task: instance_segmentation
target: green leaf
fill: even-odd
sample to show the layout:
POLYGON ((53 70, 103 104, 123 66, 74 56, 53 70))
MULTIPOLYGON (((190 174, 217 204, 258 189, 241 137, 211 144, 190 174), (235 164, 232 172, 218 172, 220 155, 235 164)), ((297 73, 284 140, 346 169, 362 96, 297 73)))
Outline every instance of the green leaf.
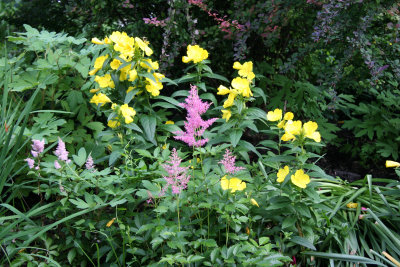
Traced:
POLYGON ((297 220, 296 216, 289 216, 285 218, 282 223, 282 229, 285 229, 290 228, 294 226, 297 220))
POLYGON ((86 161, 87 154, 85 148, 83 147, 81 147, 78 152, 78 155, 74 155, 72 156, 74 161, 77 165, 81 167, 86 161))
POLYGON ((100 132, 106 127, 102 124, 104 123, 98 122, 90 122, 85 125, 85 126, 92 130, 97 131, 95 132, 100 132))
POLYGON ((142 125, 146 136, 149 141, 156 145, 155 137, 156 123, 156 117, 147 115, 142 115, 140 119, 141 125, 142 125))
POLYGON ((75 248, 72 248, 68 253, 67 258, 69 263, 72 264, 73 259, 76 257, 76 252, 75 248))
POLYGON ((304 252, 301 254, 308 255, 318 257, 335 260, 345 261, 359 263, 370 264, 374 264, 380 266, 387 266, 384 264, 371 259, 359 256, 344 254, 335 253, 315 252, 304 252))
POLYGON ((261 237, 259 240, 259 245, 261 246, 266 244, 270 242, 270 238, 268 237, 261 237))
POLYGON ((209 78, 221 80, 227 83, 230 83, 230 81, 225 77, 221 75, 213 73, 205 73, 202 75, 209 78))
POLYGON ((230 142, 231 142, 233 147, 236 147, 243 133, 241 129, 235 129, 229 134, 230 142))
POLYGON ((136 152, 140 155, 147 158, 154 158, 149 151, 142 149, 135 149, 136 152))
POLYGON ((315 246, 307 239, 303 237, 297 236, 293 236, 290 241, 313 250, 316 250, 315 246))
POLYGON ((121 156, 121 151, 119 150, 115 150, 117 151, 114 151, 110 154, 109 159, 109 165, 113 165, 121 156))

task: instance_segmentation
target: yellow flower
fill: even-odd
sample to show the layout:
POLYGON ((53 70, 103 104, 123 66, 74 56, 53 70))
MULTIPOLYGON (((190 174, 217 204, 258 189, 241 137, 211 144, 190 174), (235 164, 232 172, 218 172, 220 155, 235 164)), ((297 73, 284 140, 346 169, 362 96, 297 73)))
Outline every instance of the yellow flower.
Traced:
POLYGON ((193 45, 195 46, 189 45, 188 44, 187 51, 187 56, 183 56, 181 60, 185 63, 192 61, 196 64, 208 58, 208 51, 202 48, 198 45, 193 45))
POLYGON ((309 121, 303 125, 303 132, 305 137, 312 139, 317 142, 319 142, 321 141, 321 137, 319 132, 316 131, 318 127, 318 124, 315 122, 309 121))
POLYGON ((226 108, 230 107, 234 104, 235 96, 236 98, 236 93, 232 91, 231 91, 228 96, 227 100, 224 102, 223 107, 226 108))
POLYGON ((295 115, 291 112, 286 112, 288 113, 285 113, 284 117, 285 118, 283 119, 288 121, 289 120, 293 120, 294 116, 295 115))
POLYGON ((132 66, 128 65, 120 69, 120 74, 119 79, 120 81, 124 81, 127 80, 128 74, 130 71, 130 67, 132 66))
POLYGON ((167 148, 167 144, 164 144, 162 147, 163 151, 164 150, 167 148))
POLYGON ((109 120, 107 125, 111 128, 115 128, 119 126, 120 126, 120 122, 117 120, 109 120))
POLYGON ((96 38, 92 38, 91 41, 92 43, 100 45, 104 44, 104 41, 102 41, 95 37, 96 38))
POLYGON ((277 175, 278 179, 277 177, 277 182, 282 183, 285 179, 286 177, 289 173, 289 168, 290 167, 286 166, 282 169, 279 169, 277 175))
POLYGON ((386 168, 395 167, 395 168, 400 167, 400 163, 398 162, 393 161, 389 160, 387 160, 385 166, 386 164, 386 168))
POLYGON ((108 103, 112 101, 104 94, 100 93, 97 93, 99 94, 93 96, 90 101, 90 103, 95 103, 97 107, 100 103, 102 107, 105 103, 108 103))
POLYGON ((108 55, 104 55, 106 56, 101 56, 97 58, 96 59, 94 64, 94 68, 97 69, 101 69, 105 61, 108 57, 108 55))
POLYGON ((151 56, 153 52, 151 48, 149 47, 147 43, 138 37, 135 37, 136 44, 137 44, 142 51, 144 51, 147 56, 151 56))
POLYGON ((284 128, 286 122, 287 121, 284 120, 280 121, 277 125, 277 127, 281 129, 282 128, 284 128))
POLYGON ((223 115, 222 114, 222 119, 226 119, 226 122, 228 122, 231 116, 231 112, 228 108, 228 110, 224 110, 225 109, 221 110, 221 111, 223 115))
POLYGON ((154 61, 154 62, 150 59, 144 59, 141 63, 140 61, 140 66, 144 68, 150 70, 148 71, 153 70, 157 70, 159 69, 159 65, 157 61, 154 61))
POLYGON ((225 95, 230 93, 232 91, 226 87, 222 85, 221 84, 218 88, 218 90, 217 94, 220 95, 225 95))
POLYGON ((238 62, 235 62, 233 66, 233 68, 239 70, 238 73, 239 75, 248 79, 249 80, 251 80, 255 78, 255 76, 253 72, 252 73, 253 68, 253 64, 252 61, 248 61, 250 62, 245 62, 243 65, 238 62))
POLYGON ((115 85, 112 79, 110 74, 107 74, 103 76, 97 76, 95 77, 95 81, 98 83, 101 88, 109 87, 111 88, 115 88, 115 85))
POLYGON ((230 179, 227 179, 225 175, 221 180, 221 187, 223 190, 227 190, 230 189, 233 194, 236 191, 241 191, 245 189, 247 184, 240 179, 235 177, 230 179))
POLYGON ((252 198, 250 201, 251 201, 251 204, 256 206, 259 207, 259 205, 256 200, 252 198))
POLYGON ((169 124, 173 125, 175 123, 173 121, 169 120, 165 122, 165 124, 169 124))
POLYGON ((239 90, 237 91, 245 97, 249 97, 254 95, 253 94, 250 89, 249 81, 246 79, 239 77, 237 77, 232 80, 231 84, 234 89, 239 90))
POLYGON ((126 93, 128 93, 134 89, 134 87, 133 86, 129 86, 127 90, 126 89, 126 93))
POLYGON ((354 209, 358 207, 358 203, 349 202, 349 203, 345 205, 349 208, 354 208, 354 209))
POLYGON ((116 218, 114 218, 110 220, 106 225, 106 227, 110 227, 114 222, 116 218))
POLYGON ((292 183, 301 188, 306 188, 307 184, 310 183, 310 179, 308 175, 304 173, 304 170, 300 169, 301 170, 297 170, 294 175, 291 175, 291 179, 292 183))
POLYGON ((125 119, 125 123, 128 124, 132 122, 133 122, 133 118, 136 114, 136 112, 133 108, 128 106, 128 104, 125 104, 120 107, 120 111, 122 115, 125 119))
POLYGON ((137 72, 134 68, 133 70, 130 70, 129 73, 129 77, 128 81, 135 81, 137 78, 138 77, 137 72))
POLYGON ((267 114, 267 120, 270 121, 280 121, 282 118, 282 110, 277 108, 273 111, 269 111, 267 114))
POLYGON ((95 93, 99 91, 101 89, 97 88, 99 89, 92 89, 91 88, 90 93, 95 93))
POLYGON ((110 63, 110 67, 114 70, 117 70, 122 64, 122 62, 117 59, 112 59, 114 60, 110 63))
POLYGON ((96 75, 95 74, 100 70, 98 69, 94 69, 92 70, 88 73, 90 76, 96 75))
POLYGON ((285 125, 284 130, 285 128, 285 133, 281 138, 281 140, 286 141, 293 140, 291 139, 296 139, 295 135, 300 135, 302 128, 302 122, 300 121, 293 121, 289 120, 285 125))
POLYGON ((157 83, 152 80, 153 79, 146 78, 146 79, 148 83, 145 88, 146 88, 146 90, 154 96, 158 96, 160 93, 160 91, 163 87, 162 83, 158 82, 157 83))

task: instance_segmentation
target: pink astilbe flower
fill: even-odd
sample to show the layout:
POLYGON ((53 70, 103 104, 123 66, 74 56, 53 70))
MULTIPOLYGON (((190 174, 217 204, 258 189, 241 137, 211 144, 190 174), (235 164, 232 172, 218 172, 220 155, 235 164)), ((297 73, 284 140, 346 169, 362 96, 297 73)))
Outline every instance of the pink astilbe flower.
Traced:
POLYGON ((223 164, 224 167, 226 172, 232 175, 241 170, 246 169, 243 167, 236 167, 235 164, 236 156, 233 156, 231 152, 227 149, 222 160, 217 163, 223 164))
POLYGON ((58 139, 58 144, 57 148, 54 152, 54 153, 58 158, 58 159, 67 163, 71 162, 70 161, 68 158, 68 156, 69 152, 67 151, 65 147, 65 143, 63 142, 61 138, 58 139))
POLYGON ((23 161, 26 161, 28 165, 28 166, 30 169, 34 168, 35 161, 34 160, 30 158, 27 158, 23 161))
POLYGON ((187 188, 187 185, 190 179, 190 175, 187 175, 186 173, 189 167, 181 167, 179 166, 182 160, 179 156, 175 148, 173 148, 172 153, 170 157, 170 161, 167 161, 168 164, 162 164, 163 168, 167 171, 168 175, 163 177, 167 182, 165 186, 161 189, 160 196, 164 195, 169 186, 171 186, 172 194, 180 194, 182 190, 187 188))
POLYGON ((89 155, 85 164, 86 169, 89 170, 94 169, 95 166, 94 163, 93 159, 91 155, 89 155))
POLYGON ((184 123, 185 132, 179 131, 174 133, 178 136, 173 137, 186 143, 190 146, 202 147, 209 140, 206 138, 203 139, 201 138, 207 128, 213 124, 217 118, 213 118, 205 121, 201 117, 208 109, 210 107, 211 103, 204 102, 199 98, 196 85, 192 85, 191 90, 188 97, 185 99, 185 103, 179 104, 186 109, 188 114, 184 123))
POLYGON ((38 155, 44 151, 45 140, 32 140, 33 143, 31 147, 32 147, 31 153, 34 158, 38 157, 38 155))
POLYGON ((57 160, 56 161, 55 159, 54 164, 55 169, 60 169, 61 167, 61 166, 57 160))

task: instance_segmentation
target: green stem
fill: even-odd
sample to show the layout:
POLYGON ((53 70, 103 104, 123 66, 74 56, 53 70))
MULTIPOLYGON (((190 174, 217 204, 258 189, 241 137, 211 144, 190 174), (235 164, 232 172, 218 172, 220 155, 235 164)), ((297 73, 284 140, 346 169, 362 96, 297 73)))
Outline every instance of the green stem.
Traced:
POLYGON ((177 204, 177 208, 178 222, 178 229, 179 233, 181 228, 180 227, 180 217, 179 202, 179 195, 178 193, 177 204))

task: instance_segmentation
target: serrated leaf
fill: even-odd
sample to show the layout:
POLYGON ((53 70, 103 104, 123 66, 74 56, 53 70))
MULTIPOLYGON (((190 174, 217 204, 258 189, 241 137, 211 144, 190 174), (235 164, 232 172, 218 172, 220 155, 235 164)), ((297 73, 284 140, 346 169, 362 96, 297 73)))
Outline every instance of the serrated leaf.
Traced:
POLYGON ((76 257, 76 252, 75 248, 72 248, 68 253, 67 258, 69 263, 72 264, 73 259, 76 257))
POLYGON ((155 137, 156 123, 156 117, 147 115, 142 115, 140 119, 140 121, 146 136, 149 141, 156 145, 155 137))
POLYGON ((230 141, 233 147, 236 147, 243 133, 242 130, 238 129, 234 129, 229 135, 230 141))

